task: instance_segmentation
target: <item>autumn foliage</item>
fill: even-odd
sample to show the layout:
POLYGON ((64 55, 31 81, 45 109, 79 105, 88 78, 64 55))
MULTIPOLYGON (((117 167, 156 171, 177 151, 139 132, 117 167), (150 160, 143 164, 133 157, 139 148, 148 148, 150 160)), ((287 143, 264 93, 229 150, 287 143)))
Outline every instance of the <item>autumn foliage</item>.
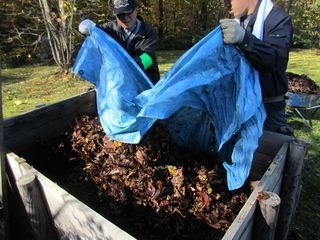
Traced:
POLYGON ((157 123, 146 135, 141 143, 136 145, 117 142, 110 139, 104 132, 97 117, 91 117, 84 115, 76 122, 72 136, 72 149, 79 155, 71 160, 85 161, 84 169, 99 188, 101 192, 122 203, 133 201, 139 205, 151 207, 156 213, 168 215, 177 214, 183 219, 193 218, 204 222, 217 231, 225 232, 232 222, 247 199, 247 195, 240 191, 228 192, 223 167, 217 163, 216 157, 202 153, 192 149, 181 149, 173 143, 164 127, 157 123))

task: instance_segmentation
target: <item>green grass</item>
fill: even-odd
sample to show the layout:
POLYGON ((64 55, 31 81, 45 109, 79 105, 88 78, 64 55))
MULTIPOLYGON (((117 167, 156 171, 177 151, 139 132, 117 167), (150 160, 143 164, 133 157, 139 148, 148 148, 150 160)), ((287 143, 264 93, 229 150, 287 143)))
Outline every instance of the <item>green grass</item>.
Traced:
POLYGON ((162 51, 158 52, 157 56, 159 67, 161 77, 163 74, 167 72, 178 59, 181 55, 182 56, 185 51, 181 51, 175 50, 177 51, 162 51))
POLYGON ((315 81, 320 85, 320 49, 310 49, 306 50, 292 50, 290 54, 288 67, 287 71, 299 74, 305 74, 315 81))
MULTIPOLYGON (((298 138, 306 140, 309 144, 308 153, 305 162, 302 179, 303 179, 303 187, 295 218, 295 223, 291 234, 290 239, 308 240, 319 239, 320 225, 320 164, 320 109, 312 120, 313 127, 311 129, 299 118, 292 114, 288 119, 290 126, 295 129, 295 133, 298 138)), ((320 86, 320 49, 310 49, 308 50, 295 50, 291 51, 288 67, 287 71, 299 74, 306 74, 320 86)))
MULTIPOLYGON (((56 66, 28 66, 19 68, 5 69, 2 72, 3 86, 3 106, 4 118, 11 117, 33 109, 42 104, 48 104, 56 102, 62 99, 82 93, 89 87, 93 85, 90 83, 72 75, 67 76, 63 74, 58 74, 56 66)), ((160 67, 160 72, 161 76, 170 69, 170 68, 185 51, 161 51, 158 55, 158 60, 160 67)))
MULTIPOLYGON (((57 69, 53 66, 38 66, 36 67, 27 67, 12 69, 6 69, 2 71, 3 83, 3 108, 5 117, 9 117, 34 109, 37 104, 49 104, 74 95, 84 92, 87 86, 92 86, 87 82, 75 77, 58 74, 56 73, 57 69)), ((303 180, 304 184, 300 202, 297 210, 295 223, 291 239, 318 239, 320 226, 320 161, 320 109, 318 113, 312 121, 314 127, 310 130, 303 121, 292 114, 288 119, 290 124, 295 130, 296 137, 306 140, 310 144, 308 154, 306 158, 303 174, 303 180)), ((320 50, 312 49, 310 50, 293 50, 290 55, 290 59, 287 71, 299 74, 306 74, 320 85, 320 50)), ((185 51, 161 51, 157 53, 161 76, 170 69, 170 68, 185 51)))
POLYGON ((3 90, 2 94, 3 98, 3 105, 4 119, 33 109, 38 105, 43 104, 49 104, 66 98, 70 96, 78 94, 85 91, 85 86, 91 86, 88 82, 76 77, 58 73, 57 71, 57 67, 53 66, 27 66, 29 67, 24 67, 12 69, 4 69, 2 72, 3 85, 2 86, 3 90))

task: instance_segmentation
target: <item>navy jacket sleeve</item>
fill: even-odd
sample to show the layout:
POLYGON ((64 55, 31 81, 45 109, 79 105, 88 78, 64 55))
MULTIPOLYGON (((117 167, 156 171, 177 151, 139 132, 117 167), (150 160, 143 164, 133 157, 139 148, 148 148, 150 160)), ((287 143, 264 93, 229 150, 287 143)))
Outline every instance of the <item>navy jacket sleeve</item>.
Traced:
POLYGON ((237 46, 244 52, 244 53, 254 67, 260 72, 266 72, 271 71, 278 68, 286 69, 288 60, 289 50, 291 45, 292 37, 292 25, 290 16, 286 15, 285 17, 281 12, 276 12, 276 14, 270 14, 266 20, 265 26, 264 37, 263 41, 257 38, 250 32, 246 31, 243 42, 237 46))
POLYGON ((265 39, 261 40, 255 37, 250 31, 246 31, 244 38, 242 43, 236 46, 241 49, 251 64, 256 68, 259 73, 261 88, 263 97, 269 97, 282 95, 286 93, 288 89, 288 82, 286 74, 286 70, 289 58, 289 53, 292 40, 292 23, 289 15, 278 7, 273 7, 273 8, 265 21, 263 36, 265 39))
POLYGON ((158 45, 158 36, 156 30, 150 25, 144 22, 143 27, 143 31, 141 31, 141 35, 137 37, 137 38, 133 40, 134 51, 129 51, 135 60, 139 65, 143 70, 143 68, 140 57, 142 53, 146 53, 151 57, 152 61, 152 66, 145 70, 145 72, 150 79, 154 84, 158 82, 160 78, 160 76, 157 59, 155 50, 157 49, 158 45))
POLYGON ((133 56, 133 57, 139 65, 143 68, 140 57, 142 55, 140 54, 147 53, 152 59, 153 65, 158 63, 157 62, 155 51, 157 49, 158 45, 158 37, 156 32, 153 28, 149 27, 147 28, 146 29, 146 34, 142 40, 140 42, 136 43, 136 49, 140 49, 137 51, 135 51, 135 56, 133 56))

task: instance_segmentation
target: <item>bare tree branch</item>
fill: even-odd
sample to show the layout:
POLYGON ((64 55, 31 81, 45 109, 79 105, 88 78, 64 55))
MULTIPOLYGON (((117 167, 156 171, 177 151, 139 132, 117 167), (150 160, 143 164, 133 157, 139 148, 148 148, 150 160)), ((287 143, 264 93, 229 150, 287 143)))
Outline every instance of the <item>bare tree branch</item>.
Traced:
POLYGON ((39 0, 39 4, 41 9, 45 25, 50 46, 52 51, 53 57, 58 66, 67 71, 71 65, 72 56, 73 52, 72 33, 72 19, 73 19, 75 0, 60 0, 52 1, 48 2, 48 0, 39 0))

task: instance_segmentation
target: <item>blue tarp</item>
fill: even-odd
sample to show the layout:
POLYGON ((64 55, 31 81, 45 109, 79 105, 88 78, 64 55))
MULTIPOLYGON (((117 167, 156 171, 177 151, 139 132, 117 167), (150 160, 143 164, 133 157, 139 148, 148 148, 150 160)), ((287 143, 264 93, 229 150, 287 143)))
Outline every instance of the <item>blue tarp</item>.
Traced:
POLYGON ((230 190, 236 189, 242 186, 246 179, 250 170, 254 152, 258 145, 258 140, 262 133, 265 111, 261 99, 261 91, 257 73, 238 49, 231 45, 223 45, 220 27, 217 27, 181 57, 177 62, 161 79, 154 87, 151 82, 137 64, 119 44, 99 28, 94 28, 91 34, 84 43, 78 55, 73 69, 75 73, 96 85, 98 113, 102 125, 105 131, 112 139, 127 143, 138 143, 149 128, 159 119, 166 119, 170 128, 180 126, 180 138, 185 146, 190 139, 197 139, 200 145, 210 146, 212 139, 210 132, 210 125, 213 125, 217 151, 220 150, 225 143, 237 133, 238 137, 232 152, 232 163, 223 162, 227 172, 227 182, 230 190))

